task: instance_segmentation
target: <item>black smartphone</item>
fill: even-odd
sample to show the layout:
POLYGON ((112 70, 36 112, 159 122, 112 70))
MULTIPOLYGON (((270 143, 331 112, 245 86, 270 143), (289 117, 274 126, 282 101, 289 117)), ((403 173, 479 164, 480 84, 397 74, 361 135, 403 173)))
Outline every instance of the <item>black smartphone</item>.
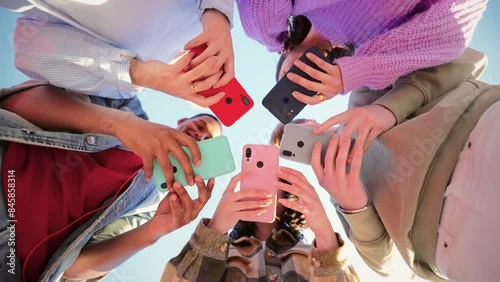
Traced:
MULTIPOLYGON (((285 74, 263 99, 262 102, 263 106, 269 110, 280 122, 286 124, 293 120, 304 107, 306 104, 299 101, 292 96, 292 92, 297 91, 309 96, 313 96, 317 94, 317 92, 309 90, 289 80, 285 74)), ((315 47, 309 47, 299 59, 301 61, 317 70, 324 72, 324 71, 306 57, 306 53, 312 53, 322 59, 326 62, 330 63, 326 57, 323 51, 315 47)), ((318 82, 318 80, 314 79, 294 65, 287 73, 287 74, 291 72, 311 81, 318 82)))

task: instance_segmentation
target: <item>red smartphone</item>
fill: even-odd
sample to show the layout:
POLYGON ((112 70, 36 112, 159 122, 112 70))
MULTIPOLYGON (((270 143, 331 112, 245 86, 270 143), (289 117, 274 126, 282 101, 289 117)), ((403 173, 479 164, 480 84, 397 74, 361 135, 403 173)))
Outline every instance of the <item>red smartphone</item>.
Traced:
MULTIPOLYGON (((220 92, 224 92, 225 96, 217 103, 209 106, 210 110, 215 114, 224 125, 228 127, 232 125, 254 106, 254 102, 239 82, 234 77, 225 85, 218 88, 212 88, 202 91, 197 92, 206 97, 212 96, 220 92)), ((201 54, 206 49, 207 45, 201 45, 189 51, 197 55, 201 54)))
POLYGON ((248 221, 263 222, 269 223, 274 221, 276 216, 277 190, 274 183, 279 180, 273 172, 278 167, 279 159, 279 149, 272 145, 248 144, 243 147, 242 166, 242 171, 250 169, 252 171, 241 181, 240 190, 253 189, 261 190, 272 194, 271 198, 273 201, 270 205, 266 207, 267 211, 259 216, 248 219, 248 221))

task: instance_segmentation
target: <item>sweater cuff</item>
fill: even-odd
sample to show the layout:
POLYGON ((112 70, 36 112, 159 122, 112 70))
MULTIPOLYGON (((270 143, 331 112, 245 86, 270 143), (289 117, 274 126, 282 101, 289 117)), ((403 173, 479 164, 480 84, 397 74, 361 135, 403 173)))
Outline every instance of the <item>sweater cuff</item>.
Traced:
POLYGON ((312 265, 314 269, 314 276, 320 277, 325 276, 335 276, 339 273, 344 272, 345 266, 348 262, 346 252, 342 250, 344 250, 345 241, 344 243, 339 233, 335 233, 340 247, 330 250, 318 250, 316 247, 316 239, 312 242, 310 255, 309 260, 310 265, 312 265))
POLYGON ((359 213, 353 214, 349 214, 341 213, 349 225, 350 227, 350 234, 351 240, 354 239, 361 244, 370 244, 379 240, 385 236, 386 232, 384 227, 381 221, 372 204, 370 203, 365 211, 359 213))
POLYGON ((396 125, 404 121, 407 117, 413 113, 418 109, 423 106, 425 102, 425 98, 424 91, 417 86, 413 84, 409 83, 398 83, 388 92, 383 96, 373 103, 379 105, 383 106, 392 112, 396 118, 397 122, 396 125))
POLYGON ((143 87, 138 87, 133 85, 130 75, 130 66, 131 60, 137 56, 137 53, 127 50, 120 50, 115 54, 109 56, 105 54, 102 54, 100 60, 100 67, 103 73, 104 79, 111 84, 116 87, 119 91, 127 93, 137 93, 143 90, 143 87))
POLYGON ((208 222, 211 220, 207 218, 203 218, 198 225, 193 235, 190 240, 191 246, 204 256, 219 260, 227 260, 229 248, 231 240, 227 235, 221 234, 207 227, 208 222))
POLYGON ((374 79, 375 64, 375 60, 371 57, 359 57, 353 56, 351 57, 346 57, 338 59, 334 61, 340 67, 343 83, 343 93, 341 94, 346 94, 355 89, 362 86, 367 86, 372 88, 369 82, 374 79))
POLYGON ((227 1, 229 0, 198 0, 197 3, 197 9, 200 20, 205 10, 210 9, 215 9, 224 14, 227 18, 230 24, 231 29, 233 26, 234 2, 233 0, 227 1))

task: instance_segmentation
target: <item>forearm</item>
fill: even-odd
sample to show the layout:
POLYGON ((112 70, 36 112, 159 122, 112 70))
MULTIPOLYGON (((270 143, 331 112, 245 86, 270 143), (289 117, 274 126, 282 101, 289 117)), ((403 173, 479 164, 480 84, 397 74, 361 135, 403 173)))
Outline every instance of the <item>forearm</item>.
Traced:
POLYGON ((65 90, 57 87, 49 86, 43 86, 37 87, 12 95, 6 97, 0 101, 0 107, 4 109, 12 112, 43 129, 54 131, 87 132, 111 135, 116 136, 117 127, 127 119, 140 119, 126 112, 96 105, 80 100, 65 90))
POLYGON ((367 86, 373 89, 382 89, 393 83, 399 77, 415 70, 439 65, 450 61, 460 56, 472 37, 473 32, 486 6, 486 0, 477 1, 465 0, 458 1, 452 0, 441 0, 434 4, 426 10, 415 16, 400 26, 388 31, 361 45, 353 57, 346 57, 336 60, 341 69, 345 93, 361 86, 367 86), (403 39, 404 44, 400 44, 403 39))
POLYGON ((147 230, 147 223, 110 239, 93 244, 85 246, 75 261, 65 272, 63 276, 67 279, 78 280, 99 277, 106 274, 114 269, 124 262, 133 255, 139 251, 155 243, 158 240, 149 234, 147 230))
POLYGON ((346 232, 359 253, 368 266, 381 275, 385 276, 389 274, 386 269, 391 263, 393 248, 393 243, 386 230, 382 222, 374 209, 372 204, 369 204, 367 209, 359 213, 351 214, 340 213, 341 219, 348 224, 343 226, 348 228, 346 232))
POLYGON ((135 52, 119 48, 98 39, 72 26, 66 24, 43 22, 27 18, 18 19, 14 36, 15 66, 22 72, 32 78, 48 80, 54 85, 78 91, 86 94, 114 98, 129 98, 141 89, 133 87, 130 75, 130 60, 136 56, 135 52))

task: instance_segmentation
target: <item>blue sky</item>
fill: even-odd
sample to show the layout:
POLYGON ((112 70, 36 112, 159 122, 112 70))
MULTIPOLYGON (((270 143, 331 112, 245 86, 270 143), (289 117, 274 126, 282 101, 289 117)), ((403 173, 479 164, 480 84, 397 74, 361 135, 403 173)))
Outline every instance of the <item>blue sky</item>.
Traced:
MULTIPOLYGON (((235 17, 235 25, 232 31, 235 55, 236 77, 255 101, 255 107, 232 127, 224 129, 224 135, 228 136, 238 169, 241 162, 241 151, 244 144, 251 143, 268 143, 270 133, 277 123, 274 117, 262 107, 260 101, 275 84, 274 77, 277 55, 268 53, 264 47, 246 37, 243 32, 236 12, 235 17)), ((171 257, 177 255, 193 231, 199 220, 195 220, 193 223, 163 238, 153 246, 142 251, 130 259, 108 277, 106 281, 158 281, 164 266, 171 257)), ((474 35, 471 46, 487 54, 489 58, 488 67, 482 77, 483 81, 493 84, 500 84, 500 56, 499 52, 500 40, 499 25, 500 1, 491 1, 474 35)), ((188 117, 200 112, 199 108, 158 92, 147 90, 139 95, 152 121, 174 127, 180 117, 188 117)), ((12 41, 16 14, 0 8, 0 87, 8 87, 24 81, 27 78, 14 68, 12 41)), ((306 107, 298 117, 311 117, 321 121, 346 109, 348 94, 314 107, 306 107)), ((280 164, 302 170, 311 182, 316 187, 336 231, 342 233, 342 228, 329 201, 329 197, 317 183, 311 169, 305 166, 280 160, 280 164)), ((216 186, 212 198, 199 217, 211 217, 230 176, 224 176, 216 179, 216 186)), ((353 261, 364 281, 385 281, 371 272, 358 257, 350 245, 353 261)), ((393 281, 406 281, 408 276, 403 265, 393 281)))

